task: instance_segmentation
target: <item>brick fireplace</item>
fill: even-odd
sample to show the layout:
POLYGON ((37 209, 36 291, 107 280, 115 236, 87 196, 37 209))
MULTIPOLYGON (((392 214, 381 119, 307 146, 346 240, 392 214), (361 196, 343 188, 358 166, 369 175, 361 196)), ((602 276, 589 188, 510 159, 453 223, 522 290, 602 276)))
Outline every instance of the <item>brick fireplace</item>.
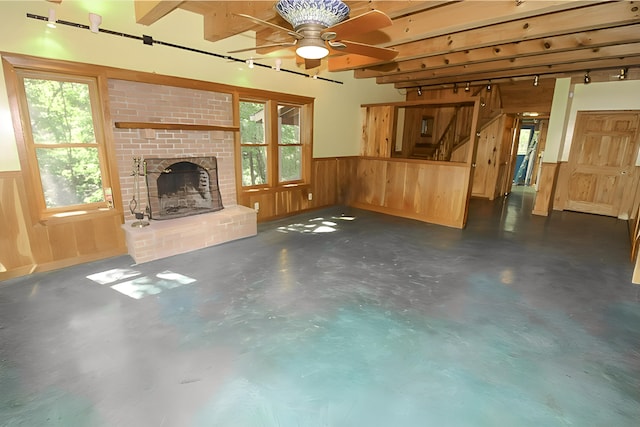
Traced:
POLYGON ((204 157, 174 158, 152 158, 145 161, 147 193, 149 204, 149 217, 158 220, 172 219, 222 210, 223 206, 217 178, 217 161, 215 156, 208 156, 204 157))
MULTIPOLYGON (((144 262, 257 234, 256 215, 252 209, 237 205, 235 182, 234 155, 234 134, 230 131, 208 131, 184 129, 162 130, 141 127, 137 129, 113 129, 115 151, 117 158, 123 205, 125 209, 125 230, 129 252, 137 263, 144 262), (147 206, 159 208, 159 200, 152 200, 157 194, 157 187, 151 188, 148 194, 144 178, 135 175, 134 158, 143 158, 147 166, 162 164, 169 158, 172 164, 184 163, 195 165, 192 173, 204 179, 203 170, 208 171, 215 162, 218 189, 210 194, 211 199, 219 198, 223 209, 212 207, 206 209, 206 213, 190 214, 179 217, 165 214, 166 221, 151 220, 149 226, 144 228, 130 227, 136 218, 127 208, 134 197, 140 211, 146 211, 147 206), (140 193, 136 195, 136 178, 140 193)), ((233 122, 232 98, 231 94, 111 79, 109 83, 110 109, 113 122, 164 123, 191 125, 214 125, 231 126, 233 122)), ((200 207, 208 202, 203 195, 200 200, 193 195, 175 203, 200 207)), ((194 187, 198 191, 199 182, 192 186, 192 177, 182 187, 194 187)))

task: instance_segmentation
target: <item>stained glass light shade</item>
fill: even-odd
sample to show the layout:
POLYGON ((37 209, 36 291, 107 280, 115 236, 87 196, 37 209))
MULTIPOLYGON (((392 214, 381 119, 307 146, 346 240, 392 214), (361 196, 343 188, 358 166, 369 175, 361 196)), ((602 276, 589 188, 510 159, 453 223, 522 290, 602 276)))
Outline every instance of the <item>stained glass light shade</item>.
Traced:
POLYGON ((348 16, 350 9, 346 4, 339 0, 279 0, 275 6, 278 13, 297 30, 301 25, 310 24, 316 24, 328 28, 342 21, 348 16))

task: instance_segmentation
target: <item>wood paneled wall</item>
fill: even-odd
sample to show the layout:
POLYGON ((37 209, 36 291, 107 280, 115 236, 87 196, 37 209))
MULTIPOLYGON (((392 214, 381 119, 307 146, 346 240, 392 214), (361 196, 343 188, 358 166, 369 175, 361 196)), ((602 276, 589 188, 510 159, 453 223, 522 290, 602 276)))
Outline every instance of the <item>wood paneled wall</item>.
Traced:
POLYGON ((24 199, 24 186, 20 172, 1 172, 0 178, 0 280, 31 273, 35 267, 34 257, 31 249, 30 234, 25 220, 27 216, 25 210, 27 205, 24 199))
POLYGON ((34 272, 50 270, 127 253, 124 234, 121 228, 121 214, 115 210, 107 210, 100 214, 84 216, 82 220, 73 217, 52 219, 45 222, 30 223, 29 207, 24 197, 26 193, 21 172, 2 172, 0 176, 0 238, 0 281, 34 272))
POLYGON ((308 210, 338 204, 344 204, 349 196, 353 168, 352 164, 356 158, 344 157, 346 158, 325 158, 313 159, 312 166, 312 176, 310 185, 299 185, 257 190, 242 191, 238 196, 238 203, 251 208, 255 208, 255 203, 258 203, 258 213, 257 217, 259 222, 287 216, 308 210))
POLYGON ((360 208, 462 229, 465 225, 470 177, 470 168, 464 164, 459 164, 401 159, 358 158, 352 194, 348 204, 360 208))
POLYGON ((551 210, 557 179, 558 163, 545 163, 543 162, 541 166, 541 171, 538 186, 539 189, 536 195, 535 201, 532 213, 536 215, 548 216, 551 210))
POLYGON ((239 196, 240 204, 253 208, 255 202, 259 203, 258 221, 265 221, 294 214, 303 211, 334 205, 347 205, 397 216, 463 229, 466 219, 467 196, 469 189, 469 167, 464 164, 455 164, 407 159, 385 159, 365 157, 314 158, 312 185, 251 192, 245 192, 239 196), (309 193, 313 197, 309 201, 309 193))
POLYGON ((363 120, 361 151, 362 156, 382 157, 387 158, 391 156, 392 149, 391 145, 394 139, 396 127, 395 107, 391 105, 384 105, 382 106, 367 106, 362 108, 363 120))

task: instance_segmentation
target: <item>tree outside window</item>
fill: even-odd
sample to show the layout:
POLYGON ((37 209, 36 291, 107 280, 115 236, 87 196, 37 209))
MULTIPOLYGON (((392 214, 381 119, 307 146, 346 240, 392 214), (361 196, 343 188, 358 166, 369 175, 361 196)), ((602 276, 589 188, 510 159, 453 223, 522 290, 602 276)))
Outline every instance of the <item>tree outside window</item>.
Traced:
POLYGON ((240 108, 240 121, 242 182, 242 186, 249 186, 264 185, 268 183, 267 176, 267 145, 265 139, 265 127, 266 107, 266 103, 241 101, 239 106, 240 108))
POLYGON ((104 207, 105 201, 105 182, 101 164, 103 153, 102 145, 96 136, 92 96, 98 91, 94 80, 69 78, 64 76, 42 75, 35 73, 23 73, 22 78, 29 127, 26 132, 30 137, 30 153, 35 159, 44 209, 53 211, 77 206, 97 203, 104 207))
POLYGON ((278 143, 279 159, 279 182, 286 182, 297 181, 301 179, 301 171, 302 145, 300 135, 300 118, 301 108, 297 106, 278 105, 278 109, 279 139, 278 143))
POLYGON ((267 187, 282 184, 298 183, 303 181, 304 152, 303 147, 303 107, 299 105, 280 103, 268 100, 262 101, 253 101, 245 100, 240 102, 239 108, 240 114, 240 143, 242 178, 242 187, 267 187))

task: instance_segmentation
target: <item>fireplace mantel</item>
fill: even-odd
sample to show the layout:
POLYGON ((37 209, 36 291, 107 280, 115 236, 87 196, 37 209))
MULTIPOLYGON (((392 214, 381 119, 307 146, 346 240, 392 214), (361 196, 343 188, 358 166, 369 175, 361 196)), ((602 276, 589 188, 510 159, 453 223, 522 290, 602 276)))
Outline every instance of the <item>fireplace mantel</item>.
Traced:
POLYGON ((193 124, 171 123, 147 122, 128 122, 118 121, 114 123, 116 128, 123 129, 148 129, 171 130, 205 131, 240 131, 238 126, 213 125, 193 124))

